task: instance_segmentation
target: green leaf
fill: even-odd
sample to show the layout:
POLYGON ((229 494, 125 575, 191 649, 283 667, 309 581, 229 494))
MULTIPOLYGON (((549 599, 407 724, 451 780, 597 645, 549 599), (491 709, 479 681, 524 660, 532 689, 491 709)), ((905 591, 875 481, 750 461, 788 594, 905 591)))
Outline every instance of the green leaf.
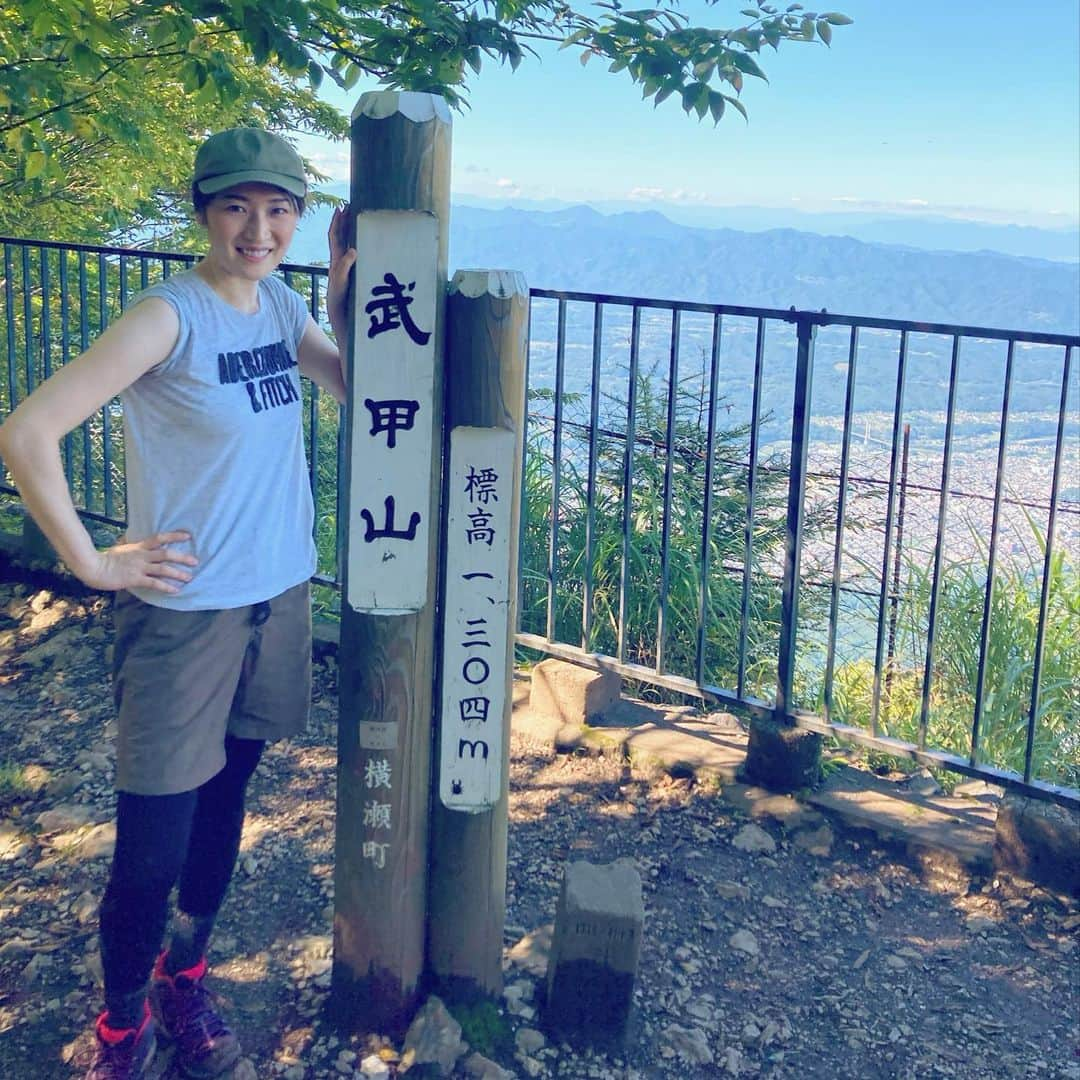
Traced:
POLYGON ((31 36, 37 38, 42 38, 46 37, 53 32, 56 26, 53 13, 47 5, 42 10, 38 12, 33 21, 31 28, 31 36))
POLYGON ((34 151, 28 155, 25 161, 24 172, 25 179, 30 180, 39 176, 44 170, 47 163, 47 158, 45 153, 41 151, 34 151))
POLYGON ((725 101, 738 111, 744 119, 748 121, 748 116, 746 108, 743 105, 738 99, 727 95, 722 95, 725 101))
POLYGON ((81 42, 74 42, 71 51, 71 63, 76 72, 83 75, 96 75, 102 66, 102 62, 99 56, 91 49, 81 42))
POLYGON ((827 45, 831 45, 832 35, 832 29, 830 24, 824 19, 819 19, 816 24, 817 33, 820 39, 827 45))
POLYGON ((834 26, 839 26, 850 25, 854 22, 851 18, 841 13, 830 12, 824 13, 819 17, 825 20, 830 24, 834 26))
POLYGON ((731 58, 731 62, 741 71, 745 74, 760 78, 767 82, 768 80, 764 72, 752 58, 744 54, 736 53, 732 53, 731 58))

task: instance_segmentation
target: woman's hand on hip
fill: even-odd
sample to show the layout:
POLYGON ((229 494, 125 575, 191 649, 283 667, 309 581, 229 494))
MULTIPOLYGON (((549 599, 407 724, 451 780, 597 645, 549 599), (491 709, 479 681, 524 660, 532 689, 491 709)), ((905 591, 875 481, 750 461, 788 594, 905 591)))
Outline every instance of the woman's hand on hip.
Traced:
POLYGON ((178 593, 182 585, 192 579, 192 573, 183 567, 197 567, 198 561, 194 556, 173 549, 169 545, 189 541, 192 535, 185 531, 170 531, 156 534, 138 541, 124 541, 96 554, 96 559, 88 566, 79 570, 78 575, 85 584, 100 590, 116 590, 137 588, 150 589, 169 594, 178 593))

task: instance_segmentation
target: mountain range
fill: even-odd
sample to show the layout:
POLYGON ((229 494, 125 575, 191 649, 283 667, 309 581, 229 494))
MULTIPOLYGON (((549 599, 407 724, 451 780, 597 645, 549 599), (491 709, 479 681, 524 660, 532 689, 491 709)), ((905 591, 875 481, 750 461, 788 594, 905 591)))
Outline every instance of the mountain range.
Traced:
MULTIPOLYGON (((550 211, 454 205, 450 225, 450 267, 455 268, 499 268, 520 270, 532 287, 771 308, 825 309, 841 314, 1073 334, 1080 332, 1080 264, 990 251, 947 251, 782 228, 751 231, 680 224, 653 210, 606 213, 584 205, 550 211)), ((325 261, 328 211, 320 208, 306 217, 289 254, 293 262, 325 261)), ((940 240, 947 245, 950 235, 945 229, 940 240)))

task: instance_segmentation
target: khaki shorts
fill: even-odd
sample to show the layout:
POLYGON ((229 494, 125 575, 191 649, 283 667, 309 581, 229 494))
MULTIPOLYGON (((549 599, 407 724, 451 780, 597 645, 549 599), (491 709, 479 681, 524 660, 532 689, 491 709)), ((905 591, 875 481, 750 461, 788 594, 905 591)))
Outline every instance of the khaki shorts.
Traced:
POLYGON ((114 694, 118 717, 116 790, 147 795, 164 795, 194 790, 221 770, 225 763, 225 734, 248 739, 275 740, 299 733, 306 727, 310 705, 311 665, 311 624, 309 585, 306 581, 266 602, 232 609, 181 611, 149 605, 126 591, 117 593, 114 608, 115 643, 113 666, 114 694))

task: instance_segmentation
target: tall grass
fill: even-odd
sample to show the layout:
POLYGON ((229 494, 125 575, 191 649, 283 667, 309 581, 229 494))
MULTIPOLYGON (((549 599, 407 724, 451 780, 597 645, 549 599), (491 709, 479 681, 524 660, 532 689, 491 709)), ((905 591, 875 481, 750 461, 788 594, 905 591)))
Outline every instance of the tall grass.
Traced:
MULTIPOLYGON (((977 762, 1020 773, 1024 772, 1045 555, 1045 536, 1029 516, 1030 543, 996 567, 988 630, 977 762)), ((947 563, 942 569, 937 612, 933 670, 930 692, 926 745, 968 756, 973 729, 988 562, 986 544, 975 528, 971 528, 972 557, 947 563)), ((1039 780, 1080 787, 1080 570, 1062 548, 1056 548, 1049 563, 1047 611, 1040 686, 1032 749, 1032 775, 1039 780)), ((925 647, 932 587, 931 566, 907 557, 899 601, 897 647, 881 699, 880 728, 887 734, 917 744, 925 673, 925 647)), ((838 722, 869 727, 873 665, 868 659, 848 661, 837 670, 832 714, 838 722)))

